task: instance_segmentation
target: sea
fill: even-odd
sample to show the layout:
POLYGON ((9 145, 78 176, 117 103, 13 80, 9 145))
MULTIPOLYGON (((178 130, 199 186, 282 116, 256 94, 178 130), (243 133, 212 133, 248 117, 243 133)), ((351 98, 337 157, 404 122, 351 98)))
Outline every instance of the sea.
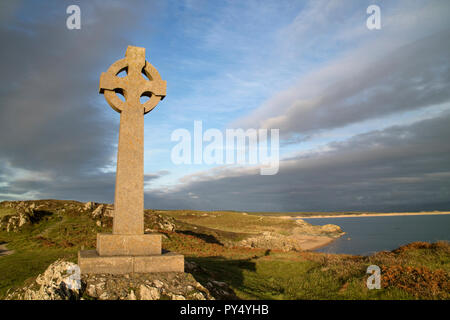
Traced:
POLYGON ((428 215, 394 216, 343 217, 341 218, 304 218, 303 220, 311 224, 316 225, 334 224, 340 226, 346 234, 328 245, 320 248, 314 251, 330 253, 340 253, 358 255, 370 255, 379 251, 392 250, 409 243, 417 241, 434 242, 441 240, 450 241, 450 215, 428 215))

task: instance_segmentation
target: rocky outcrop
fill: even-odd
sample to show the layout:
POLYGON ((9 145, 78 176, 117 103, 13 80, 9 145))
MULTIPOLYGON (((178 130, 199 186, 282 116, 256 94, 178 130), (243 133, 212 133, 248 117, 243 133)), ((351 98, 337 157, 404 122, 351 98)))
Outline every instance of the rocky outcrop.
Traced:
MULTIPOLYGON (((50 214, 87 214, 100 227, 111 227, 114 214, 114 206, 111 204, 107 204, 92 202, 88 202, 84 203, 75 201, 49 200, 32 200, 28 201, 6 201, 0 202, 0 208, 6 208, 13 213, 0 217, 0 229, 4 229, 9 232, 14 231, 18 231, 22 226, 33 223, 38 222, 43 215, 50 214)), ((145 215, 145 223, 146 231, 163 231, 174 232, 176 229, 176 223, 174 218, 159 214, 152 210, 148 210, 145 215)))
MULTIPOLYGON (((150 212, 146 211, 145 214, 145 232, 165 231, 174 232, 176 229, 176 224, 174 218, 159 214, 155 212, 150 212)), ((111 204, 100 204, 93 202, 88 202, 84 204, 84 210, 88 211, 92 219, 96 220, 96 224, 99 226, 104 226, 112 223, 112 219, 114 215, 114 206, 111 204)))
POLYGON ((297 228, 300 228, 303 233, 310 235, 323 236, 338 237, 344 234, 344 233, 339 226, 331 224, 329 224, 322 226, 316 225, 312 225, 301 219, 296 219, 295 222, 299 227, 297 228))
POLYGON ((110 300, 158 300, 162 299, 169 300, 210 300, 214 299, 210 294, 208 290, 195 280, 191 274, 187 273, 150 273, 148 274, 136 274, 114 275, 105 274, 95 275, 83 275, 82 280, 86 286, 84 297, 89 299, 110 300))
POLYGON ((112 224, 112 221, 114 213, 114 206, 110 204, 99 204, 92 202, 86 202, 83 209, 88 211, 92 219, 96 220, 96 225, 100 227, 102 226, 106 226, 112 224))
POLYGON ((96 206, 97 204, 94 202, 86 202, 84 205, 83 209, 86 211, 88 211, 93 210, 96 206))
POLYGON ((91 211, 91 217, 94 219, 100 219, 105 217, 112 218, 113 218, 114 212, 114 206, 110 204, 98 204, 91 202, 87 202, 84 207, 86 210, 91 211), (89 208, 90 209, 87 209, 85 208, 89 208))
POLYGON ((266 231, 246 238, 238 242, 237 245, 245 247, 275 250, 280 250, 285 252, 290 251, 294 251, 309 250, 328 243, 344 234, 339 226, 330 224, 319 226, 312 225, 300 219, 296 220, 297 227, 293 228, 290 233, 286 235, 275 232, 266 231))
POLYGON ((10 208, 15 210, 16 212, 15 214, 5 215, 0 220, 0 229, 4 229, 8 232, 17 232, 22 226, 36 222, 40 219, 40 215, 38 211, 35 203, 27 203, 22 201, 20 202, 3 202, 2 205, 5 208, 10 208))
POLYGON ((329 234, 339 234, 343 233, 340 227, 336 225, 330 224, 325 225, 321 226, 321 229, 324 233, 329 234))
POLYGON ((77 266, 73 263, 62 260, 57 260, 48 267, 45 272, 39 275, 31 284, 7 294, 6 300, 76 300, 80 298, 82 293, 83 287, 81 281, 77 280, 76 274, 77 266))
MULTIPOLYGON (((161 299, 180 300, 215 300, 209 290, 195 280, 191 273, 161 273, 116 275, 104 274, 79 276, 77 264, 63 260, 57 260, 49 266, 45 272, 40 275, 30 284, 6 294, 6 300, 72 300, 87 299, 110 300, 157 300, 161 299)), ((208 288, 217 291, 221 290, 224 294, 228 294, 226 284, 208 282, 208 288)))
POLYGON ((240 241, 238 244, 240 246, 254 248, 259 248, 275 250, 288 251, 301 251, 301 246, 295 239, 279 234, 272 232, 263 232, 262 234, 256 235, 240 241))
POLYGON ((145 216, 145 220, 146 232, 155 231, 165 231, 174 232, 176 229, 176 223, 174 218, 166 216, 152 212, 153 213, 146 212, 144 218, 145 216))

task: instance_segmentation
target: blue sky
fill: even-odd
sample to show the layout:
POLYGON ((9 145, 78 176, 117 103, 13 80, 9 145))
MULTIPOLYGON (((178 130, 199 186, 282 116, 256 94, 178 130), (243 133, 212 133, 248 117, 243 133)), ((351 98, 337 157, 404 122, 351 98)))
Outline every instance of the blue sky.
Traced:
MULTIPOLYGON (((424 132, 411 131, 428 125, 436 130, 450 110, 448 57, 449 5, 447 1, 129 1, 66 1, 34 3, 30 1, 6 2, 2 5, 2 41, 12 44, 4 49, 1 62, 12 82, 0 91, 0 106, 5 123, 0 129, 4 137, 0 150, 3 167, 0 171, 0 199, 59 198, 112 202, 119 117, 97 92, 99 73, 106 71, 110 64, 124 56, 127 45, 146 47, 147 60, 156 67, 167 84, 167 96, 145 119, 145 140, 146 206, 164 208, 262 210, 422 210, 447 208, 449 191, 447 152, 437 152, 429 167, 417 152, 417 142, 424 141, 424 132), (171 133, 180 127, 193 131, 194 120, 202 120, 204 128, 275 128, 281 130, 280 174, 275 177, 258 177, 252 167, 201 165, 174 165, 169 157, 175 142, 170 140, 171 133), (65 8, 70 4, 79 4, 81 11, 81 30, 67 30, 65 8), (381 30, 368 30, 366 7, 376 3, 381 9, 381 30), (27 113, 29 102, 18 91, 25 86, 36 88, 36 107, 43 111, 35 116, 27 113), (9 123, 19 109, 28 115, 13 126, 9 123), (326 170, 348 172, 345 177, 335 177, 326 170), (405 142, 404 159, 394 156, 405 142), (395 133, 403 129, 404 141, 400 143, 395 133), (61 150, 80 156, 61 156, 61 150), (359 175, 366 183, 351 179, 359 175), (424 198, 412 204, 409 198, 424 198), (13 68, 23 70, 20 78, 13 68), (39 161, 25 161, 37 156, 39 161), (405 182, 413 177, 414 185, 405 182), (57 98, 50 94, 58 89, 57 98), (338 165, 346 162, 345 169, 338 165)), ((423 144, 442 150, 441 144, 448 138, 444 135, 423 144)))

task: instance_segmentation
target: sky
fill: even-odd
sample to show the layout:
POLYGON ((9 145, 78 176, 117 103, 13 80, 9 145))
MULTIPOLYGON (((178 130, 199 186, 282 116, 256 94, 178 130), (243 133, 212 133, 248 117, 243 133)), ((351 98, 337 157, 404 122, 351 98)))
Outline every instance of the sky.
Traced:
POLYGON ((0 91, 0 200, 65 199, 113 203, 120 114, 114 111, 98 92, 99 77, 114 61, 123 58, 128 44, 146 48, 146 58, 167 82, 167 96, 145 118, 145 207, 159 209, 270 211, 401 211, 450 210, 450 2, 445 0, 289 1, 204 1, 200 0, 154 1, 32 1, 2 0, 0 4, 0 64, 2 72, 0 91), (280 161, 278 174, 261 176, 258 165, 226 164, 175 164, 170 154, 177 143, 171 139, 172 132, 181 128, 193 133, 194 121, 201 121, 204 129, 278 129, 280 138, 280 161), (67 6, 77 4, 81 11, 81 30, 66 28, 67 6), (369 30, 366 25, 367 7, 374 4, 380 7, 381 29, 369 30))

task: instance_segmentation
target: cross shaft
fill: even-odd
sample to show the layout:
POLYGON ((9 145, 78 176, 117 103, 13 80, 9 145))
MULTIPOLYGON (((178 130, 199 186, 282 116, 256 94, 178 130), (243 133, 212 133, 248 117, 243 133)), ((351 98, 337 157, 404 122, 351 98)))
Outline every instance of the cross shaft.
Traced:
POLYGON ((155 68, 145 60, 145 49, 129 46, 124 59, 119 60, 112 64, 106 73, 101 73, 99 90, 112 108, 120 113, 120 127, 117 160, 116 183, 114 209, 113 234, 134 235, 144 234, 144 192, 143 188, 144 166, 144 114, 150 112, 166 95, 166 81, 163 81, 155 68), (125 102, 121 100, 116 96, 117 91, 124 94, 125 102), (142 104, 140 100, 141 96, 149 96, 149 100, 142 104), (127 76, 123 78, 117 76, 123 70, 127 71, 127 76))

